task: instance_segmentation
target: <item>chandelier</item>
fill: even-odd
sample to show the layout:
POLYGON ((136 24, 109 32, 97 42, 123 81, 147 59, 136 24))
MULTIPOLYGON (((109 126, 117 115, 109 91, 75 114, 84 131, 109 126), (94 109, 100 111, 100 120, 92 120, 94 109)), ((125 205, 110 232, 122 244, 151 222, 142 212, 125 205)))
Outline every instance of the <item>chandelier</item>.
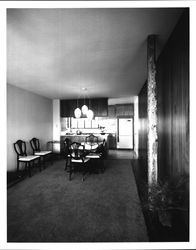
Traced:
POLYGON ((94 116, 94 115, 93 111, 90 108, 90 98, 88 98, 89 100, 89 108, 85 103, 85 95, 86 97, 85 93, 87 90, 87 88, 82 88, 83 91, 85 91, 83 95, 84 103, 82 107, 81 106, 81 110, 78 106, 80 105, 78 105, 78 101, 79 97, 77 100, 77 107, 74 111, 75 118, 79 119, 80 118, 82 117, 80 116, 85 117, 92 120, 94 116))

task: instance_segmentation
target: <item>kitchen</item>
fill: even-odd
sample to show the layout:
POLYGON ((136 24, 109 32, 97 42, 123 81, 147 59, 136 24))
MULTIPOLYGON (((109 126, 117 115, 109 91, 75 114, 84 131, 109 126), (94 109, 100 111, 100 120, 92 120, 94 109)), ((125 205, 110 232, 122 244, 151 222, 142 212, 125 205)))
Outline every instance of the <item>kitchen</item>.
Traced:
MULTIPOLYGON (((57 104, 54 112, 59 114, 54 122, 59 124, 55 126, 57 135, 55 139, 56 141, 60 141, 60 146, 57 142, 54 147, 57 152, 61 151, 63 147, 63 142, 65 138, 69 138, 71 142, 75 141, 80 142, 85 141, 85 137, 91 134, 97 135, 100 141, 106 140, 107 144, 107 149, 111 150, 122 149, 134 150, 134 127, 133 125, 134 117, 134 100, 130 98, 118 98, 114 99, 102 98, 94 98, 85 102, 89 103, 90 101, 94 115, 93 119, 88 119, 85 115, 80 118, 75 118, 74 113, 74 109, 75 111, 78 102, 80 107, 84 103, 84 99, 74 100, 56 100, 57 104), (120 121, 128 121, 128 126, 126 131, 126 125, 120 121)), ((135 115, 137 115, 136 111, 135 115)))

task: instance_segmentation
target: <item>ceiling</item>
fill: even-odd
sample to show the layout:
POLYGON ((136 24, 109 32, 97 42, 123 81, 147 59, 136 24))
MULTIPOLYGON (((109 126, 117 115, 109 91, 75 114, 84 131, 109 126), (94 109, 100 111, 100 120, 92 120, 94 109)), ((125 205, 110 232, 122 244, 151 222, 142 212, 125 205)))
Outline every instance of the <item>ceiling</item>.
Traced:
POLYGON ((90 97, 98 97, 121 98, 137 95, 146 79, 147 73, 147 36, 151 34, 157 34, 157 57, 164 46, 183 10, 182 8, 107 8, 81 9, 68 8, 66 9, 8 9, 7 14, 7 82, 11 84, 52 99, 66 99, 77 98, 82 91, 82 88, 87 88, 86 94, 90 97))

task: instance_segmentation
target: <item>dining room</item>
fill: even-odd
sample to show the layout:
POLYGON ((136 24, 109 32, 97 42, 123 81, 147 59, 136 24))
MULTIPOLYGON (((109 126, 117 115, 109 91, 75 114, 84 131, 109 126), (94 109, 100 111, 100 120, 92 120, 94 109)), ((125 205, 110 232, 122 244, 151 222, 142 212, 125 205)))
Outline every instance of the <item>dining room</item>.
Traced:
MULTIPOLYGON (((7 243, 116 243, 190 242, 191 236, 190 229, 189 150, 189 19, 189 7, 170 7, 160 8, 155 6, 151 8, 146 7, 126 8, 7 8, 7 168, 7 214, 6 223, 7 243), (172 183, 172 189, 178 181, 174 205, 162 208, 156 199, 161 192, 172 183)), ((171 196, 167 195, 165 201, 171 201, 171 196)))

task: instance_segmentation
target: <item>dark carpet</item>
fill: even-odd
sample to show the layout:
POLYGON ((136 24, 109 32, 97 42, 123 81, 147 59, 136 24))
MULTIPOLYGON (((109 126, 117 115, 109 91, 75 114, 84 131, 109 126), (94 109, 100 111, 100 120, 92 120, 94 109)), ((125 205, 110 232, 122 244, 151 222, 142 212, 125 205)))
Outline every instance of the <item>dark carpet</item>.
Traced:
POLYGON ((82 176, 79 172, 74 174, 72 181, 68 181, 68 173, 64 171, 64 161, 58 161, 41 172, 34 172, 32 178, 28 178, 8 189, 7 194, 7 241, 10 242, 144 242, 148 241, 147 231, 144 220, 131 165, 131 160, 123 160, 111 159, 106 161, 106 171, 102 174, 91 174, 87 176, 86 180, 82 183, 82 176))

